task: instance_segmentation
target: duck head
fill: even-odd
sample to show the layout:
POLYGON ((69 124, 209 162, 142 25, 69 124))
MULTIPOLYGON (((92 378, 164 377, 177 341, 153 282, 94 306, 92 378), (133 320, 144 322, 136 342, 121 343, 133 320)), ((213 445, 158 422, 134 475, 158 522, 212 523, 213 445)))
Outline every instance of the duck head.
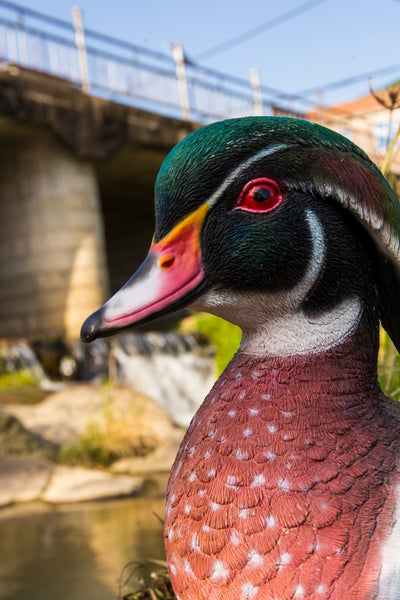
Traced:
POLYGON ((122 329, 147 322, 185 306, 218 315, 240 326, 244 332, 243 344, 267 353, 304 353, 335 344, 359 322, 363 315, 377 322, 379 316, 396 344, 400 338, 398 311, 396 298, 400 276, 399 257, 400 210, 397 198, 384 178, 364 153, 347 139, 323 127, 300 120, 269 117, 248 117, 213 123, 189 135, 172 150, 161 167, 155 186, 155 233, 148 255, 139 269, 121 289, 83 324, 81 336, 84 342, 115 333, 122 329))

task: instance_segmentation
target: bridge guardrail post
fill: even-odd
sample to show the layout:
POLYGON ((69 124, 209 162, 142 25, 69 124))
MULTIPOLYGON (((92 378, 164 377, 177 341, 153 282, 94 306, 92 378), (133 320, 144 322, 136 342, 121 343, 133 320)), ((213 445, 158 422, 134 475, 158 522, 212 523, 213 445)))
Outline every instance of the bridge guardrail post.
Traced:
POLYGON ((183 120, 190 120, 190 108, 188 86, 188 82, 186 77, 185 64, 184 53, 181 44, 175 43, 172 46, 172 53, 176 66, 176 74, 178 81, 178 86, 183 120))
POLYGON ((73 26, 75 30, 75 41, 78 52, 78 61, 82 91, 86 93, 90 93, 90 82, 88 66, 86 47, 85 35, 81 10, 79 6, 73 6, 72 8, 73 26))
POLYGON ((259 70, 254 67, 250 71, 250 83, 253 90, 254 116, 263 116, 263 103, 259 70))

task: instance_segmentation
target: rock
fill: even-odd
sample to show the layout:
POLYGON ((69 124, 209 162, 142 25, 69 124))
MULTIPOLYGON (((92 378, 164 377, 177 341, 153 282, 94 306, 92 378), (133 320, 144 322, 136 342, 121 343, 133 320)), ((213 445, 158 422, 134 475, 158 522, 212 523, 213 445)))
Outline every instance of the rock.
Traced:
POLYGON ((58 466, 54 472, 53 476, 48 486, 41 496, 43 500, 54 503, 77 502, 102 499, 106 498, 131 495, 140 491, 143 485, 143 480, 127 476, 123 476, 111 475, 103 471, 87 469, 79 467, 58 466))
POLYGON ((0 507, 2 507, 17 502, 26 502, 38 499, 50 481, 54 468, 53 464, 46 460, 29 457, 7 457, 0 460, 0 507))
POLYGON ((43 455, 48 456, 52 454, 52 448, 44 443, 42 439, 37 435, 26 429, 16 417, 0 409, 0 457, 14 455, 33 454, 37 456, 43 455))
POLYGON ((98 388, 90 385, 77 385, 52 394, 37 405, 9 404, 4 406, 4 410, 18 418, 23 423, 24 427, 47 440, 58 445, 68 442, 73 443, 78 441, 80 436, 86 428, 88 423, 100 418, 103 413, 104 399, 98 388))
POLYGON ((4 407, 7 412, 18 418, 26 429, 57 445, 78 443, 81 436, 91 426, 96 426, 96 431, 103 431, 107 433, 111 424, 122 424, 130 439, 132 450, 137 445, 139 453, 143 453, 142 448, 152 449, 167 439, 174 430, 171 418, 150 399, 131 390, 124 388, 112 388, 108 390, 92 384, 76 384, 49 396, 39 404, 32 406, 13 404, 8 404, 4 407))
POLYGON ((169 440, 157 447, 155 451, 144 457, 133 457, 123 458, 114 462, 110 468, 113 473, 128 473, 134 475, 143 475, 153 473, 169 473, 171 469, 184 434, 184 430, 176 430, 169 440))

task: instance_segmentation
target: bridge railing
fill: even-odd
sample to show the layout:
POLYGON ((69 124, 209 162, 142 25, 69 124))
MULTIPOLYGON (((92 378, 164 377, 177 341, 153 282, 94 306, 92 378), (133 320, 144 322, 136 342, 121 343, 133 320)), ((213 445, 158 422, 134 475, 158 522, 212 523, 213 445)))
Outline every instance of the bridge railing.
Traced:
POLYGON ((73 24, 43 14, 5 0, 0 0, 0 63, 11 63, 66 79, 89 93, 142 108, 186 119, 205 121, 254 114, 271 113, 271 106, 255 73, 249 81, 200 67, 185 59, 182 48, 176 44, 172 49, 172 55, 160 53, 84 28, 79 9, 74 9, 73 24))

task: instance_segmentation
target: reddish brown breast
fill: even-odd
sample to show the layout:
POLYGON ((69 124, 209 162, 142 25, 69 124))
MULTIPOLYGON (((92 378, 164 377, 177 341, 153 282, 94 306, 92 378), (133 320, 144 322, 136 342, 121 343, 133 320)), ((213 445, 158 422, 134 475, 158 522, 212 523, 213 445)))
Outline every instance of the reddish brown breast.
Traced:
POLYGON ((181 600, 307 599, 370 600, 374 597, 381 563, 380 550, 391 527, 397 480, 395 439, 399 437, 399 424, 393 421, 392 406, 377 387, 375 370, 365 358, 362 346, 354 339, 322 355, 262 361, 238 353, 211 391, 190 426, 177 457, 169 483, 165 528, 167 556, 174 589, 181 600))

